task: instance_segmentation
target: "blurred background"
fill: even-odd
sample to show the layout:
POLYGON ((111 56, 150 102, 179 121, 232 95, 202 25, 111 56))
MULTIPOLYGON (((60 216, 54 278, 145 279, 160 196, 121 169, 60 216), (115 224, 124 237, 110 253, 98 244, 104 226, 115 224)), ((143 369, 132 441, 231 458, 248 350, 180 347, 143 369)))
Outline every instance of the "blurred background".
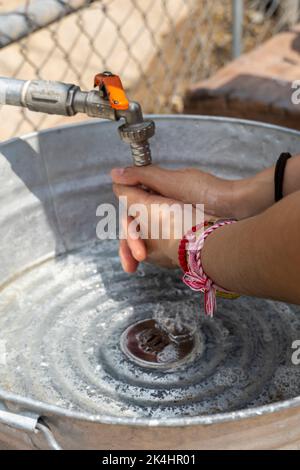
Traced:
MULTIPOLYGON (((100 71, 109 70, 120 75, 130 98, 139 101, 146 113, 202 112, 185 103, 187 90, 193 89, 194 85, 213 76, 241 55, 255 50, 269 39, 283 32, 292 31, 299 19, 299 0, 225 0, 221 1, 193 0, 6 0, 0 1, 0 75, 25 79, 39 78, 74 83, 87 90, 92 88, 94 75, 100 71)), ((10 107, 2 107, 0 111, 0 140, 44 128, 85 119, 84 115, 68 118, 41 115, 10 107)))

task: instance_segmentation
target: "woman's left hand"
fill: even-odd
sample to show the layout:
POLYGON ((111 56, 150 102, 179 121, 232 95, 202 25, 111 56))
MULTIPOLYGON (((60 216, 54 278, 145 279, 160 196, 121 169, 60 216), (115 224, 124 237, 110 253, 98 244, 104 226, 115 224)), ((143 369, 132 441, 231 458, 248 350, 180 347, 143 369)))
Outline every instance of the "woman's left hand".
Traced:
POLYGON ((188 230, 197 223, 201 223, 205 220, 214 220, 215 218, 211 216, 207 216, 198 208, 191 205, 187 206, 181 202, 148 192, 138 187, 114 184, 113 189, 115 194, 118 198, 125 196, 128 210, 122 218, 122 226, 124 238, 120 240, 120 248, 119 252, 123 269, 127 272, 134 272, 137 268, 139 263, 146 260, 161 266, 172 268, 178 267, 178 247, 181 239, 184 234, 184 217, 188 216, 189 222, 188 230), (156 236, 152 237, 155 230, 156 236))

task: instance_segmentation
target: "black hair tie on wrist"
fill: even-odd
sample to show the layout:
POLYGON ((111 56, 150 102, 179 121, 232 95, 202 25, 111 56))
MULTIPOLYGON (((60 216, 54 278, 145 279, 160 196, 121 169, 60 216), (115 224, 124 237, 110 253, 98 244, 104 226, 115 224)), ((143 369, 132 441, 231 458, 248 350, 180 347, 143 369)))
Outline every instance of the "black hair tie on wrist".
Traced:
POLYGON ((276 164, 275 171, 275 202, 277 202, 283 198, 283 191, 284 175, 286 166, 288 159, 292 157, 291 153, 285 152, 287 153, 281 153, 281 154, 276 164))

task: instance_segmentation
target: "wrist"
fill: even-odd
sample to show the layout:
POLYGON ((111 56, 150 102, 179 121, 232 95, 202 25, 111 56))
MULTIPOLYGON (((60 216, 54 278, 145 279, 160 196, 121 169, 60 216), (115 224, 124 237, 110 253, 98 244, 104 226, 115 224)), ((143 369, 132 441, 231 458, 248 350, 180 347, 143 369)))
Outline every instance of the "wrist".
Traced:
POLYGON ((238 220, 254 216, 264 211, 274 203, 274 190, 273 175, 269 170, 259 173, 252 177, 239 180, 232 182, 233 189, 232 190, 232 216, 238 220))
POLYGON ((232 216, 239 220, 251 216, 254 209, 253 204, 253 198, 255 191, 255 178, 248 178, 244 179, 238 180, 232 182, 232 198, 231 202, 232 212, 232 216))
POLYGON ((178 255, 177 259, 178 261, 178 265, 184 273, 188 272, 190 268, 189 263, 190 250, 195 252, 196 248, 195 245, 200 238, 207 227, 214 225, 214 222, 206 220, 201 224, 197 224, 191 227, 191 228, 183 237, 179 243, 178 248, 178 255))
MULTIPOLYGON (((217 284, 204 268, 202 257, 202 252, 207 241, 214 233, 223 227, 234 224, 237 221, 230 219, 226 220, 219 220, 213 225, 206 223, 201 235, 197 238, 197 231, 196 227, 193 227, 190 237, 192 243, 192 247, 187 254, 187 270, 182 266, 185 273, 183 277, 183 282, 193 290, 204 293, 204 299, 205 313, 210 316, 212 316, 216 308, 216 295, 228 298, 236 298, 237 296, 223 287, 219 287, 223 284, 217 284)), ((182 252, 179 249, 179 258, 181 259, 182 252)), ((212 258, 215 264, 214 256, 212 258)))
POLYGON ((215 200, 214 209, 208 212, 218 218, 238 218, 238 215, 241 211, 241 207, 247 199, 246 193, 248 189, 246 184, 244 184, 244 180, 235 181, 231 180, 225 180, 219 179, 219 182, 215 186, 216 190, 215 195, 215 200))
POLYGON ((235 230, 234 223, 229 223, 213 231, 205 240, 205 242, 201 251, 201 258, 203 269, 207 276, 216 284, 226 290, 232 292, 234 291, 232 280, 232 270, 231 265, 226 262, 228 250, 228 248, 232 239, 232 234, 235 230))

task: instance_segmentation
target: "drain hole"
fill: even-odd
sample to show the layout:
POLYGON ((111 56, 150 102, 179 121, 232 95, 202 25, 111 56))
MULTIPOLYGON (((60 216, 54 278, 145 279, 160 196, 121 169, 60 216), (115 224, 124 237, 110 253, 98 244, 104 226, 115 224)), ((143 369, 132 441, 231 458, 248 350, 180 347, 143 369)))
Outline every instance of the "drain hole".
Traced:
POLYGON ((190 358, 191 354, 195 348, 195 337, 189 334, 179 335, 170 335, 159 327, 154 319, 148 319, 130 325, 123 333, 121 337, 121 349, 126 356, 137 364, 144 367, 175 367, 181 364, 190 358))
POLYGON ((161 352, 163 348, 169 344, 169 339, 166 334, 160 331, 156 328, 150 328, 148 331, 146 328, 140 332, 142 333, 138 333, 136 337, 140 347, 145 352, 154 354, 161 352))

